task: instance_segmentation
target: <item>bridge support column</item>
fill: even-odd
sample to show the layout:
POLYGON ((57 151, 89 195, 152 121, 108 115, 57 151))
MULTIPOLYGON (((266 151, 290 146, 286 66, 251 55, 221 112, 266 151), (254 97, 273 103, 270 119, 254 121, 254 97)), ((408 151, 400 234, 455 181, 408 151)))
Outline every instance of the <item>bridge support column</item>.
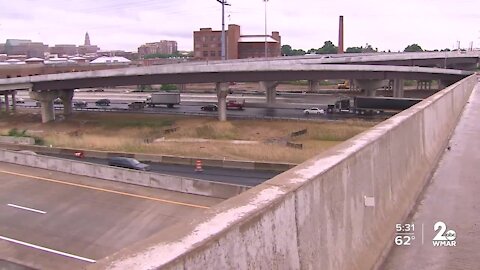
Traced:
POLYGON ((368 79, 355 79, 355 84, 361 89, 365 91, 365 95, 368 96, 375 96, 376 94, 376 90, 381 87, 385 86, 388 82, 388 80, 368 79))
POLYGON ((53 100, 58 97, 59 94, 58 91, 51 91, 39 92, 29 91, 29 95, 31 98, 40 102, 41 106, 42 123, 46 123, 55 120, 55 115, 53 103, 53 100))
POLYGON ((259 83, 260 85, 261 90, 266 92, 266 99, 267 107, 273 107, 273 106, 276 102, 276 88, 278 84, 278 82, 274 81, 262 81, 259 83))
POLYGON ((64 90, 60 90, 59 92, 59 96, 61 99, 63 104, 64 110, 64 114, 66 117, 71 115, 73 112, 73 106, 72 101, 74 94, 74 90, 72 89, 68 89, 64 90))
POLYGON ((16 90, 13 90, 12 93, 12 111, 16 111, 16 90))
POLYGON ((226 111, 226 99, 228 92, 228 83, 216 83, 216 89, 218 101, 218 117, 219 121, 225 121, 227 120, 226 111))
POLYGON ((10 112, 10 105, 8 93, 4 95, 5 107, 5 112, 8 112, 6 113, 10 112))
POLYGON ((316 92, 318 91, 320 87, 320 83, 319 80, 309 80, 308 83, 309 83, 309 87, 308 92, 316 92))
POLYGON ((404 97, 404 80, 402 79, 395 79, 393 82, 393 97, 402 98, 404 97))

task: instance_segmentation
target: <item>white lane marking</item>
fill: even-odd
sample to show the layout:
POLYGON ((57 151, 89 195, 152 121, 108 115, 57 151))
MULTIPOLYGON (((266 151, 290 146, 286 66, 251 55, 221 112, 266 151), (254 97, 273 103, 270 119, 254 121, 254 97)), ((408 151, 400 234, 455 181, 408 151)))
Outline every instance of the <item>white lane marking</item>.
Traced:
POLYGON ((0 235, 0 239, 18 244, 26 246, 45 251, 73 258, 80 260, 86 261, 91 263, 95 263, 96 262, 95 260, 79 256, 63 252, 52 249, 21 241, 6 237, 0 235))
POLYGON ((42 214, 46 214, 47 212, 40 210, 35 209, 21 206, 13 204, 7 204, 7 205, 12 207, 21 209, 29 211, 38 213, 42 214))

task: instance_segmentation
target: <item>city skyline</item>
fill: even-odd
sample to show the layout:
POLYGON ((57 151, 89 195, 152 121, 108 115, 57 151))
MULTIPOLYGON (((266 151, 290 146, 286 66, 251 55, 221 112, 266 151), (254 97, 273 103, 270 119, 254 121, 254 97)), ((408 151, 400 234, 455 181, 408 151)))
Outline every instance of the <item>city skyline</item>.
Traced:
MULTIPOLYGON (((417 43, 425 49, 434 49, 453 48, 459 40, 462 48, 467 48, 472 41, 474 47, 480 47, 480 29, 474 28, 480 25, 480 13, 474 0, 457 1, 453 9, 451 3, 443 0, 435 1, 435 5, 423 2, 419 3, 413 0, 391 1, 366 0, 361 2, 346 1, 329 3, 319 3, 313 0, 304 0, 300 6, 284 0, 272 0, 267 2, 267 32, 278 31, 282 34, 282 45, 288 44, 295 48, 306 49, 322 47, 324 41, 330 40, 338 46, 338 15, 344 15, 345 47, 363 46, 367 43, 380 50, 403 50, 408 44, 417 43)), ((206 27, 221 30, 221 4, 214 0, 205 0, 200 3, 194 0, 174 1, 132 0, 116 1, 71 1, 69 7, 62 6, 58 0, 50 0, 42 1, 42 5, 32 6, 32 1, 18 0, 14 4, 4 5, 0 13, 0 42, 10 39, 29 39, 53 46, 57 44, 83 44, 85 32, 90 34, 91 43, 98 46, 103 50, 117 50, 136 51, 143 43, 164 40, 177 40, 179 50, 193 50, 193 32, 206 27)), ((264 2, 260 0, 228 0, 232 6, 226 6, 226 24, 239 24, 242 28, 242 34, 264 34, 264 2)))

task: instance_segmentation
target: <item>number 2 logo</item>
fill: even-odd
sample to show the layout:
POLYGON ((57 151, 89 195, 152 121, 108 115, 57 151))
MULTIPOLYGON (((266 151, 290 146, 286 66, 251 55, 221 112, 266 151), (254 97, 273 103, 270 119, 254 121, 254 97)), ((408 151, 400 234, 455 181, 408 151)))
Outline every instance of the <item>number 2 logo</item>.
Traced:
POLYGON ((445 223, 441 221, 434 223, 434 231, 438 231, 434 238, 432 239, 435 241, 451 241, 455 240, 456 236, 456 234, 454 230, 451 230, 447 231, 446 233, 447 227, 445 223))

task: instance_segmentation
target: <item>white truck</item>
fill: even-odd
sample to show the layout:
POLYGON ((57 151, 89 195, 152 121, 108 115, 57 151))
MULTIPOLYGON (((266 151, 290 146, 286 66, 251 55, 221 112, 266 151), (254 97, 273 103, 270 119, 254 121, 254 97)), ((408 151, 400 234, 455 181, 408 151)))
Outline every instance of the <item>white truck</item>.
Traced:
POLYGON ((173 108, 175 104, 176 105, 180 104, 180 93, 178 92, 155 92, 157 93, 152 93, 150 97, 148 97, 146 101, 146 105, 150 107, 154 107, 157 105, 167 105, 168 108, 173 108))

